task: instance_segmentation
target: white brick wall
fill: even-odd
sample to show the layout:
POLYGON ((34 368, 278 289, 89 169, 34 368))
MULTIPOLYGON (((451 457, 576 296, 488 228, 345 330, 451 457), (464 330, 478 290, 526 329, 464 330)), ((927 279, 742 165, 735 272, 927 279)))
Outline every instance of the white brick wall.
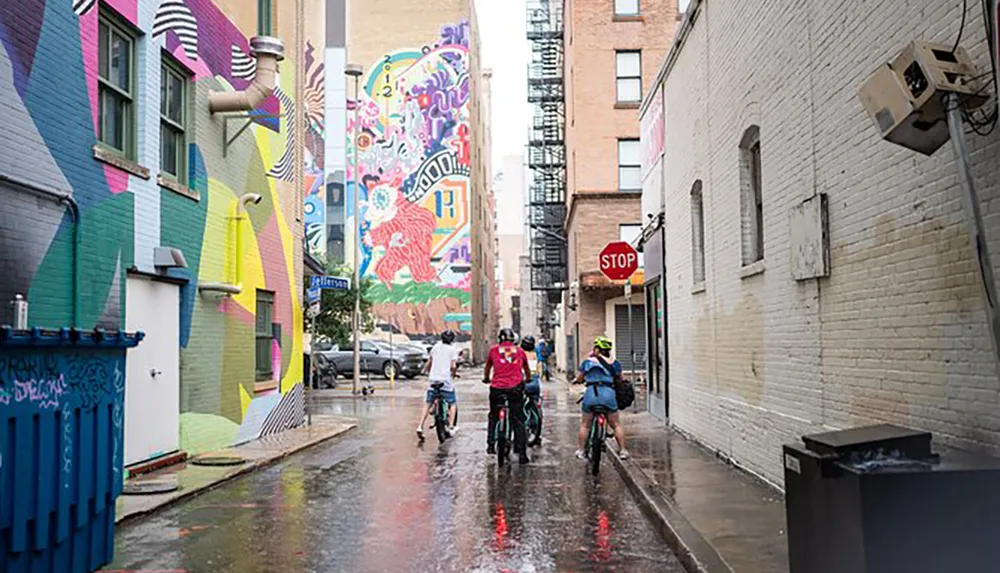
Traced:
MULTIPOLYGON (((961 3, 935 0, 811 2, 788 0, 710 0, 702 2, 699 16, 665 83, 666 145, 664 177, 669 336, 671 422, 751 470, 781 484, 780 446, 804 433, 885 421, 931 430, 939 441, 990 451, 1000 450, 1000 396, 978 287, 973 272, 956 173, 950 146, 927 158, 880 140, 855 93, 868 75, 913 38, 953 42, 958 30, 961 3), (741 280, 739 141, 747 126, 760 125, 763 164, 765 272, 741 280), (832 272, 830 278, 796 283, 789 272, 788 217, 792 206, 816 193, 828 193, 832 272), (696 179, 702 179, 705 216, 706 292, 692 294, 690 190, 696 179)), ((1000 135, 970 138, 974 171, 982 199, 995 262, 1000 259, 1000 135)), ((972 3, 962 44, 972 53, 981 74, 989 68, 979 3, 972 3)))

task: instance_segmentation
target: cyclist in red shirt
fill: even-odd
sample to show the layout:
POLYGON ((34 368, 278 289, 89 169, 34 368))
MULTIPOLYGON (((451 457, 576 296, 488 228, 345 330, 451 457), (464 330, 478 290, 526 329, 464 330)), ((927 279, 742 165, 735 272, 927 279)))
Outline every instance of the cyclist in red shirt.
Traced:
POLYGON ((526 452, 526 437, 524 425, 524 410, 523 405, 524 381, 531 378, 527 356, 521 348, 515 345, 516 335, 511 329, 505 328, 500 331, 498 338, 499 344, 491 348, 486 362, 483 382, 490 385, 490 407, 487 437, 488 453, 492 455, 496 453, 494 430, 499 419, 499 413, 505 397, 513 420, 514 438, 514 452, 518 454, 520 463, 528 463, 529 459, 526 452))

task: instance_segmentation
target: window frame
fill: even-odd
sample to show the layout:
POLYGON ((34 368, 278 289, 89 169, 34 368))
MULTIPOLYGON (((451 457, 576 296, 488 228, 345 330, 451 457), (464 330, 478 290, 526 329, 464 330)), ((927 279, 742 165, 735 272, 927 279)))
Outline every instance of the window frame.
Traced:
POLYGON ((642 51, 635 49, 627 49, 625 50, 615 50, 615 66, 616 100, 616 104, 637 104, 641 103, 643 97, 642 72, 642 51), (637 76, 629 75, 622 75, 619 63, 619 57, 626 54, 636 54, 638 57, 639 71, 637 76), (621 82, 626 81, 635 81, 638 80, 639 91, 637 99, 622 99, 621 91, 621 82))
POLYGON ((618 4, 620 0, 613 0, 613 13, 615 17, 622 18, 633 18, 638 17, 642 15, 642 0, 635 0, 636 8, 634 12, 620 12, 618 8, 618 4))
POLYGON ((745 130, 740 143, 740 169, 741 237, 742 263, 745 268, 762 263, 765 257, 763 199, 762 158, 762 146, 759 126, 752 125, 745 130))
POLYGON ((641 178, 642 172, 640 139, 636 138, 617 138, 617 148, 618 192, 642 192, 642 183, 641 178), (622 143, 632 143, 636 146, 637 158, 638 163, 632 164, 622 164, 622 143), (639 174, 638 187, 632 188, 625 188, 622 184, 622 169, 633 169, 639 174))
POLYGON ((692 278, 693 286, 703 285, 706 279, 705 240, 705 220, 703 183, 700 179, 695 181, 690 192, 692 262, 692 278))
POLYGON ((188 130, 189 120, 188 107, 190 99, 190 73, 181 65, 166 53, 163 53, 161 60, 161 94, 162 99, 160 109, 160 132, 159 169, 160 173, 163 177, 171 179, 182 185, 186 185, 188 180, 188 130), (163 160, 163 132, 164 128, 172 130, 179 134, 179 149, 177 155, 176 175, 172 174, 165 170, 163 160), (169 81, 165 87, 162 85, 169 73, 181 79, 182 93, 180 106, 181 110, 181 122, 178 123, 169 117, 169 109, 165 109, 170 100, 169 81))
POLYGON ((257 36, 273 36, 273 5, 272 0, 257 0, 257 36))
POLYGON ((98 124, 97 143, 101 148, 135 162, 137 155, 137 142, 136 77, 135 79, 138 34, 117 15, 102 5, 99 10, 97 34, 98 56, 97 76, 98 88, 98 124), (124 102, 125 108, 123 115, 124 126, 122 133, 122 150, 105 140, 106 119, 104 107, 104 94, 109 91, 112 98, 124 102), (128 92, 114 84, 110 77, 112 39, 116 33, 128 42, 127 52, 128 56, 128 92), (103 77, 100 62, 100 49, 102 33, 102 26, 107 28, 106 54, 109 78, 103 77))
POLYGON ((274 321, 275 292, 261 289, 257 289, 255 297, 255 327, 254 331, 255 341, 255 376, 257 381, 271 380, 274 376, 272 360, 270 353, 271 343, 274 338, 272 325, 274 321), (262 340, 268 340, 268 348, 266 366, 266 370, 261 368, 260 359, 261 358, 258 346, 262 340), (269 309, 267 317, 269 318, 266 323, 267 332, 259 330, 260 316, 263 304, 269 309))

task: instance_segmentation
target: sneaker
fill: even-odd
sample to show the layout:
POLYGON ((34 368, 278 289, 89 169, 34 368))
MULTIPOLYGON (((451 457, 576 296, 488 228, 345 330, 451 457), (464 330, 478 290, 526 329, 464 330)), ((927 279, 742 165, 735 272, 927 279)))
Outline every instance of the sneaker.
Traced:
POLYGON ((496 455, 496 448, 494 444, 489 444, 487 450, 487 454, 490 455, 496 455))
POLYGON ((526 464, 530 463, 530 459, 526 453, 523 452, 519 454, 519 463, 522 464, 526 464))
POLYGON ((619 459, 622 460, 628 460, 631 456, 627 449, 621 449, 618 454, 619 459))
POLYGON ((457 426, 452 426, 454 427, 450 427, 446 430, 449 436, 453 436, 459 431, 459 427, 457 426))
POLYGON ((582 460, 586 460, 586 453, 582 450, 577 450, 575 453, 576 458, 582 460))
POLYGON ((424 439, 424 431, 422 427, 418 427, 416 430, 416 433, 419 440, 423 441, 424 439))

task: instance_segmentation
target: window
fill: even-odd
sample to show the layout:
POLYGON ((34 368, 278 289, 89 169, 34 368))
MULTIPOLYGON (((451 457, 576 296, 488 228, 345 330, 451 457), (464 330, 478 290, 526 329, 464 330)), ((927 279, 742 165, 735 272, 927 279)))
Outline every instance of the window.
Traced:
POLYGON ((272 16, 273 12, 272 7, 272 0, 257 0, 258 9, 257 10, 258 21, 257 32, 259 36, 272 36, 272 16))
POLYGON ((640 13, 640 0, 614 0, 615 10, 615 16, 638 16, 640 13))
POLYGON ((705 282, 705 252, 703 200, 702 183, 699 179, 692 187, 690 201, 691 207, 692 275, 694 284, 705 282))
POLYGON ((759 127, 752 126, 745 131, 740 146, 741 219, 743 265, 748 266, 764 259, 764 254, 761 145, 759 127))
POLYGON ((639 103, 642 98, 641 71, 641 56, 639 51, 617 51, 616 56, 616 79, 617 101, 621 103, 639 103))
POLYGON ((637 139, 623 139, 618 141, 618 185, 619 191, 625 191, 638 192, 642 190, 640 148, 640 141, 637 139))
POLYGON ((161 77, 160 136, 161 140, 160 159, 160 171, 171 176, 181 183, 186 183, 187 151, 187 138, 186 134, 187 118, 186 110, 188 89, 188 76, 175 63, 164 57, 161 67, 161 77))
POLYGON ((263 379, 271 379, 273 375, 271 350, 273 337, 272 330, 274 299, 274 293, 257 289, 256 296, 256 309, 255 332, 256 341, 255 350, 256 375, 258 380, 263 379))
POLYGON ((102 11, 99 18, 98 92, 98 138, 101 143, 131 159, 135 159, 135 115, 133 77, 135 55, 134 36, 126 27, 118 23, 113 16, 102 11))

